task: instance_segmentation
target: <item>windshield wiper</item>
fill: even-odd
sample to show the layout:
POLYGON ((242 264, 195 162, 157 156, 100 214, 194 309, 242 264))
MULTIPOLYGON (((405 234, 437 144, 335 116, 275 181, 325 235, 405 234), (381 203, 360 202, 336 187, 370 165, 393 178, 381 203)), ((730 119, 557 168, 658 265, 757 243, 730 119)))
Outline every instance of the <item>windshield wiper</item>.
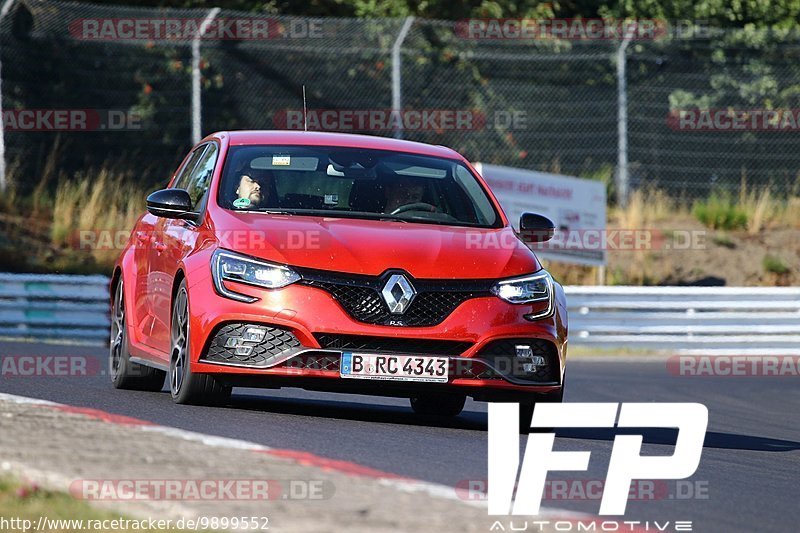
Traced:
POLYGON ((363 219, 368 220, 383 220, 405 222, 409 222, 408 218, 403 218, 387 214, 378 213, 360 212, 346 211, 331 209, 333 210, 319 209, 263 209, 256 212, 271 214, 285 214, 294 215, 317 216, 336 218, 363 219))

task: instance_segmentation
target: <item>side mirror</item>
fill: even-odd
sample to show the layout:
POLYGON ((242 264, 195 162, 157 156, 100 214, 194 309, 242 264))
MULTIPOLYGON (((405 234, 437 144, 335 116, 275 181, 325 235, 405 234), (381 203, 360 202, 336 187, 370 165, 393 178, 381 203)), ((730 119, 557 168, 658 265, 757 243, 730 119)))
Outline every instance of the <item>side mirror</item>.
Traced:
POLYGON ((158 217, 172 219, 195 220, 200 214, 193 211, 191 198, 186 190, 180 189, 163 189, 150 194, 147 198, 147 208, 148 212, 158 217))
POLYGON ((554 236, 555 230, 555 224, 548 218, 539 214, 529 213, 523 213, 520 219, 520 236, 523 241, 530 243, 539 243, 549 241, 554 236))

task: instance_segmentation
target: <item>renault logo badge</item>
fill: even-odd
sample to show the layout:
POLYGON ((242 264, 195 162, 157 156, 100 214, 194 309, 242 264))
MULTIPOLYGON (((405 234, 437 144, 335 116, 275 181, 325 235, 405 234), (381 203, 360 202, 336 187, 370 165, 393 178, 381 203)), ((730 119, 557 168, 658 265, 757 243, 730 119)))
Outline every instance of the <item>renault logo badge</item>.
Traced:
POLYGON ((392 314, 403 314, 408 308, 416 295, 416 291, 405 276, 401 274, 394 274, 387 281, 381 293, 389 309, 392 314))

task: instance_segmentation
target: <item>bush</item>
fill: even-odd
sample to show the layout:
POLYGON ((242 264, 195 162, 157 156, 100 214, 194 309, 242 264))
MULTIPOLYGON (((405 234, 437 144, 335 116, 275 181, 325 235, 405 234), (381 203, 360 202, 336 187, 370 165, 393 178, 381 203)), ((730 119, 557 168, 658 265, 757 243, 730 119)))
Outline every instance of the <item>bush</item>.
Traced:
POLYGON ((778 275, 783 275, 788 274, 790 270, 788 266, 779 258, 768 254, 764 256, 762 263, 764 270, 771 273, 778 275))
POLYGON ((693 207, 693 214, 704 225, 712 229, 734 230, 746 228, 748 223, 748 215, 746 211, 731 199, 730 195, 713 193, 707 199, 696 201, 693 207))

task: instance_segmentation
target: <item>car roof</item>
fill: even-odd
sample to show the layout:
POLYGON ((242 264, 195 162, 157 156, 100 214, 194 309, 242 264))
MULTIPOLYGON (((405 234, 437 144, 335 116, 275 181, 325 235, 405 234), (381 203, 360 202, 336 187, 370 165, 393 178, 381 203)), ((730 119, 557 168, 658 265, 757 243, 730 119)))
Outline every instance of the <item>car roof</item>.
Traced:
POLYGON ((217 132, 208 136, 208 138, 228 136, 230 146, 255 145, 297 145, 346 147, 396 151, 452 159, 465 160, 458 152, 446 147, 417 142, 377 136, 341 133, 309 131, 270 130, 240 130, 236 131, 217 132))

